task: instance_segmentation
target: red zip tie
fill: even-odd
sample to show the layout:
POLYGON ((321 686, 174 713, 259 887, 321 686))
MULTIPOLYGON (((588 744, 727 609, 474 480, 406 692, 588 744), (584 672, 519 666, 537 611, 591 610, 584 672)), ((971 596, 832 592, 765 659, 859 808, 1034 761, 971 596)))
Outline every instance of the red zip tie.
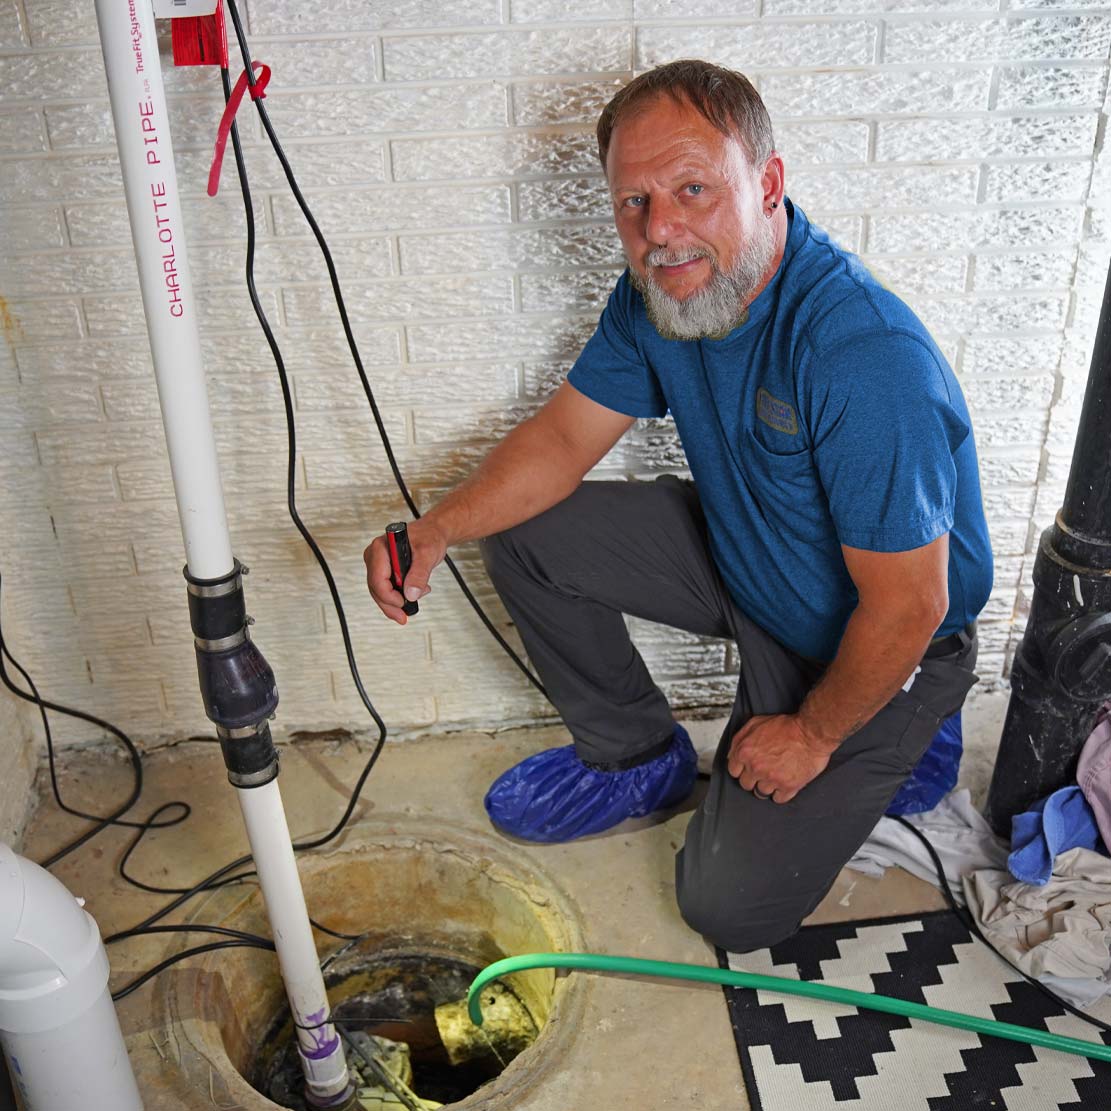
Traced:
POLYGON ((216 196, 224 153, 231 126, 240 105, 245 91, 249 91, 251 99, 260 99, 265 97, 265 89, 270 79, 271 71, 266 64, 254 60, 252 67, 260 72, 254 85, 248 85, 246 69, 242 72, 236 83, 224 110, 218 129, 213 160, 210 170, 207 191, 209 196, 216 196))

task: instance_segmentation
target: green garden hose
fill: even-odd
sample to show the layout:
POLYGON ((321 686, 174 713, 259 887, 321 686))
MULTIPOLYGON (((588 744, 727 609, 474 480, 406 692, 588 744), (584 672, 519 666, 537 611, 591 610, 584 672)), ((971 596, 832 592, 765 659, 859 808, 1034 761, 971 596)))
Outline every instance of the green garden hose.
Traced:
POLYGON ((503 959, 488 966, 475 978, 468 991, 468 1013, 476 1027, 482 1024, 481 991, 489 982, 512 973, 537 968, 564 968, 683 979, 809 997, 903 1016, 1048 1048, 1093 1059, 1111 1061, 1111 1046, 1055 1034, 1050 1032, 932 1007, 891 997, 852 990, 825 984, 736 971, 692 964, 584 953, 536 953, 503 959))

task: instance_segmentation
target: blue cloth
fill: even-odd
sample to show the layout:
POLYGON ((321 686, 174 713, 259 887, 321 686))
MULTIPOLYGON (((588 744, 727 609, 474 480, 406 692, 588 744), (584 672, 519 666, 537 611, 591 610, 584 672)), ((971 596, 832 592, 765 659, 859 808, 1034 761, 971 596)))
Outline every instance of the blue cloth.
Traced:
POLYGON ((832 659, 857 598, 840 545, 890 553, 920 547, 949 531, 949 610, 939 633, 957 632, 974 619, 988 598, 992 581, 992 557, 979 486, 977 458, 969 418, 957 379, 922 324, 899 298, 882 287, 856 258, 810 224, 801 209, 786 201, 789 229, 783 260, 769 284, 752 303, 747 321, 720 340, 665 341, 648 319, 642 298, 624 273, 568 379, 577 390, 608 408, 639 418, 673 414, 708 522, 712 554, 731 594, 742 610, 776 638, 805 657, 832 659))
POLYGON ((1093 812, 1078 785, 1062 788, 1035 804, 1032 810, 1012 817, 1012 851, 1008 858, 1008 869, 1017 880, 1043 886, 1051 877, 1056 856, 1072 848, 1094 849, 1106 854, 1093 812))
POLYGON ((885 812, 888 816, 921 813, 932 810, 956 785, 963 749, 961 714, 959 710, 943 722, 909 778, 903 783, 885 812))
POLYGON ((491 786, 484 801, 490 820, 503 831, 532 842, 561 842, 604 831, 631 817, 639 817, 676 804, 689 794, 697 776, 697 755, 686 731, 676 724, 672 747, 655 759, 624 771, 599 771, 588 767, 578 758, 572 745, 546 750, 528 758, 506 771, 491 786))

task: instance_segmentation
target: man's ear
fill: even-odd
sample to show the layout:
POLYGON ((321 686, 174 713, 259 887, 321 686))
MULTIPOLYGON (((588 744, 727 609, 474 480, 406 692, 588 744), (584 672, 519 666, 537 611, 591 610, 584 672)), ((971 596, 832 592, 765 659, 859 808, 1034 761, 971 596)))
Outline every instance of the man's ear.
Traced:
POLYGON ((782 203, 785 190, 784 165, 782 158, 778 152, 773 151, 765 164, 761 182, 763 191, 763 206, 765 210, 773 206, 777 206, 782 203))

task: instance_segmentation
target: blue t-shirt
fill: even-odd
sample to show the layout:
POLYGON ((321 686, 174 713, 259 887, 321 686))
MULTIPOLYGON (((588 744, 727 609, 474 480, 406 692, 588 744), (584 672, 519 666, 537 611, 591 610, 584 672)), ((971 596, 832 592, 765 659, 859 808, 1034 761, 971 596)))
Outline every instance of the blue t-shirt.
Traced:
POLYGON ((858 600, 840 545, 888 553, 915 549, 949 532, 949 610, 938 635, 958 631, 974 619, 988 598, 992 582, 992 556, 980 493, 976 452, 967 408, 955 376, 923 325, 901 300, 878 284, 856 256, 838 246, 786 200, 789 227, 784 256, 772 280, 752 303, 747 321, 719 340, 681 341, 663 339, 648 320, 641 296, 624 273, 568 379, 577 390, 610 409, 635 417, 673 416, 706 514, 713 557, 731 594, 743 611, 784 644, 809 658, 829 660, 835 655, 844 627, 858 600))

